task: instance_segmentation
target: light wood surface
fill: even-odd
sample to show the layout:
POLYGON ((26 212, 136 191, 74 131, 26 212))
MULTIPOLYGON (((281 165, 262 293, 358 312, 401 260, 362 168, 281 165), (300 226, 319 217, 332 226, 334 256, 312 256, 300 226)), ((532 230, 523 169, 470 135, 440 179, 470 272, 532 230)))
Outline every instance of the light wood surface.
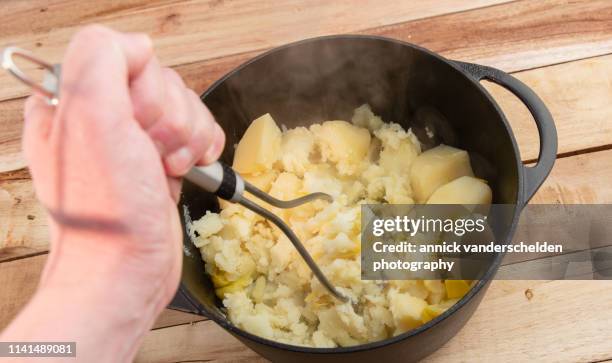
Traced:
MULTIPOLYGON (((232 68, 271 47, 313 36, 338 33, 359 33, 381 35, 419 44, 450 58, 495 66, 512 73, 535 90, 551 109, 559 132, 559 158, 550 176, 531 202, 536 203, 612 203, 612 38, 612 3, 608 1, 510 1, 496 0, 388 1, 382 7, 378 1, 222 1, 153 1, 93 2, 83 7, 78 0, 26 1, 0 1, 0 46, 16 44, 36 51, 50 61, 59 61, 71 35, 84 24, 98 22, 126 31, 145 31, 152 36, 162 64, 174 67, 194 90, 201 91, 232 68)), ((593 362, 612 360, 612 292, 609 281, 494 281, 479 309, 463 330, 440 350, 427 359, 431 362, 461 361, 502 362, 532 361, 593 362)), ((23 101, 29 91, 0 72, 0 276, 0 329, 7 325, 34 292, 46 258, 48 236, 45 212, 35 198, 30 177, 19 151, 23 101)), ((166 310, 146 337, 136 361, 145 362, 214 361, 250 362, 262 360, 212 322, 194 315, 166 310)), ((485 83, 512 125, 524 162, 537 158, 538 140, 535 125, 527 110, 513 95, 497 86, 485 83)))

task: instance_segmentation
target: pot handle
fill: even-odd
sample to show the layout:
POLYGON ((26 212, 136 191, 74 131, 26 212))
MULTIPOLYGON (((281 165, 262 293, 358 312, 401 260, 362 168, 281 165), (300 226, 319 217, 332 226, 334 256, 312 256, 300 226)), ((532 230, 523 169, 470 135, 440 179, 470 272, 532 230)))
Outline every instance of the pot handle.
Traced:
POLYGON ((168 308, 184 312, 200 315, 207 317, 202 311, 201 309, 197 308, 196 304, 193 303, 187 294, 184 290, 182 284, 181 284, 171 302, 169 303, 168 308))
POLYGON ((539 135, 540 145, 538 159, 535 165, 531 167, 527 166, 523 166, 524 183, 522 199, 523 205, 527 204, 544 181, 550 172, 555 162, 557 151, 557 131, 551 114, 543 102, 531 89, 518 79, 498 69, 486 66, 458 61, 453 61, 457 65, 477 81, 486 80, 492 81, 508 90, 521 100, 529 110, 536 123, 539 135))

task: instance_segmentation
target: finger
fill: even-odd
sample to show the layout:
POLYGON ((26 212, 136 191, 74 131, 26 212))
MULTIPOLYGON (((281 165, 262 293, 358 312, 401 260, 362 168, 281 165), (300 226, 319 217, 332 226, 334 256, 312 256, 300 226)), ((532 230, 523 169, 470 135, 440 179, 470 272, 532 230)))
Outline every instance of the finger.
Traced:
POLYGON ((217 160, 220 156, 225 144, 225 135, 221 127, 216 122, 210 111, 197 95, 192 91, 192 95, 198 117, 205 126, 205 134, 196 140, 196 142, 200 142, 204 147, 203 153, 197 154, 196 163, 199 165, 207 165, 217 160))
POLYGON ((181 78, 172 69, 164 68, 162 73, 165 81, 165 99, 163 103, 162 115, 158 119, 147 131, 150 136, 156 145, 162 157, 169 155, 188 143, 191 137, 193 122, 193 118, 187 98, 187 90, 181 78))
POLYGON ((213 139, 203 157, 198 160, 197 165, 207 165, 219 159, 224 148, 225 144, 225 134, 222 128, 215 121, 214 128, 214 134, 213 139))
POLYGON ((156 57, 152 57, 137 76, 133 78, 130 84, 130 96, 132 101, 134 116, 144 130, 149 128, 158 121, 163 112, 163 105, 165 102, 165 81, 162 69, 156 57))
MULTIPOLYGON (((124 35, 98 25, 93 25, 85 28, 74 36, 69 46, 64 59, 60 94, 62 95, 58 110, 62 112, 66 102, 70 102, 69 110, 78 114, 81 122, 87 122, 88 126, 96 121, 104 121, 108 127, 115 127, 111 121, 119 122, 133 117, 128 86, 130 79, 136 77, 143 69, 151 57, 152 53, 152 44, 148 37, 138 34, 130 34, 124 35)), ((65 117, 67 122, 75 123, 80 120, 69 120, 70 114, 65 117)))
POLYGON ((125 57, 129 78, 132 79, 138 76, 153 57, 153 46, 151 38, 143 33, 120 33, 110 30, 116 37, 125 57))
POLYGON ((30 164, 33 160, 33 155, 39 154, 46 143, 51 127, 55 111, 55 107, 50 105, 43 96, 35 94, 29 97, 26 101, 24 107, 24 131, 22 144, 24 155, 30 164))
POLYGON ((203 105, 198 96, 192 90, 186 89, 186 99, 190 109, 190 113, 193 123, 192 131, 188 142, 180 148, 167 156, 164 160, 165 167, 169 175, 180 176, 186 173, 189 169, 195 165, 198 160, 202 158, 212 139, 214 132, 214 120, 205 113, 203 105))
POLYGON ((168 184, 170 192, 170 194, 175 203, 179 203, 178 202, 180 198, 180 194, 182 185, 182 181, 180 178, 172 177, 168 177, 168 184))

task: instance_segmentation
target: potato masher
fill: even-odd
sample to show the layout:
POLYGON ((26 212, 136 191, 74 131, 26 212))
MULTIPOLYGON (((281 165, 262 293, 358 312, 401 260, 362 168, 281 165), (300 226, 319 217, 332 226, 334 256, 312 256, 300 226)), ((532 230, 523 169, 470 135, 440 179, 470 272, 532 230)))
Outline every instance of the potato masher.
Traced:
MULTIPOLYGON (((350 302, 350 298, 339 292, 326 277, 296 235, 282 219, 273 213, 254 202, 244 196, 245 191, 273 206, 280 208, 292 208, 317 199, 321 199, 332 203, 333 199, 329 194, 318 192, 309 194, 293 200, 285 201, 277 199, 252 185, 246 181, 230 167, 218 161, 210 165, 202 167, 194 167, 185 175, 186 179, 205 190, 212 193, 225 200, 240 204, 275 224, 288 238, 321 284, 335 297, 344 302, 350 302)), ((57 105, 59 101, 59 83, 62 67, 58 64, 51 64, 38 58, 28 51, 15 47, 8 47, 3 50, 2 67, 19 80, 46 97, 51 105, 57 105), (42 84, 35 81, 20 70, 13 60, 14 56, 20 57, 41 67, 46 70, 42 84)))

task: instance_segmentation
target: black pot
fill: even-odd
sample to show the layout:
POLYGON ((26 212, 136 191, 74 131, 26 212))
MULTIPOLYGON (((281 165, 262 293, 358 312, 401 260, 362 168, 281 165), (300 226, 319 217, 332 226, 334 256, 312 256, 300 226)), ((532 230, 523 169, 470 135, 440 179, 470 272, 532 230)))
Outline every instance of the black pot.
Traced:
MULTIPOLYGON (((556 130, 551 115, 539 97, 517 79, 495 68, 448 60, 427 50, 408 43, 380 37, 347 35, 309 39, 274 49, 242 65, 215 83, 201 97, 226 132, 227 144, 221 160, 231 165, 234 147, 253 119, 265 113, 271 113, 277 122, 290 128, 333 119, 350 119, 353 108, 367 102, 384 119, 400 123, 404 128, 428 126, 436 129, 440 141, 469 151, 475 174, 488 180, 494 192, 494 203, 514 205, 511 227, 507 237, 511 238, 520 212, 547 176, 553 166, 557 149, 556 130), (499 107, 478 81, 487 79, 508 89, 526 105, 534 117, 540 136, 539 162, 533 167, 524 167, 511 129, 499 107)), ((503 256, 497 255, 485 275, 465 297, 439 317, 416 329, 386 340, 352 347, 323 349, 292 346, 260 338, 237 328, 224 315, 199 253, 185 233, 184 244, 184 260, 181 285, 171 307, 210 318, 259 354, 274 362, 323 362, 416 361, 435 351, 457 333, 470 317, 480 302, 503 256)), ((216 197, 185 181, 180 203, 182 221, 200 218, 207 210, 219 211, 216 197)))

